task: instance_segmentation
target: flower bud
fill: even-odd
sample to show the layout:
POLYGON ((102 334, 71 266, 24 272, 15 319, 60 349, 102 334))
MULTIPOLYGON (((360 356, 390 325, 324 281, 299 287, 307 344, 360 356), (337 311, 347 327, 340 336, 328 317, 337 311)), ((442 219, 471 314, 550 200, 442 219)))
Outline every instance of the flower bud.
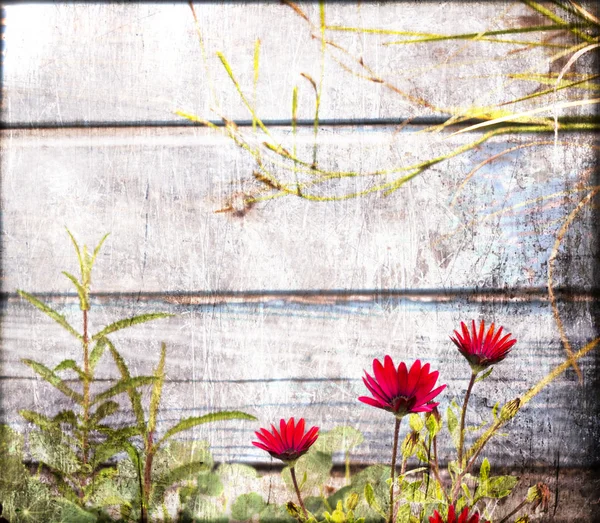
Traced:
POLYGON ((407 435, 402 444, 401 452, 404 457, 407 458, 411 456, 415 453, 417 447, 420 441, 420 436, 419 432, 413 431, 407 435))
POLYGON ((510 401, 503 406, 500 413, 500 419, 505 422, 510 420, 515 417, 520 408, 521 402, 520 397, 510 401))
POLYGON ((353 511, 356 507, 358 504, 360 497, 359 499, 359 494, 355 492, 353 492, 346 500, 346 507, 348 511, 353 511))
POLYGON ((291 517, 298 520, 302 521, 305 519, 302 511, 300 507, 294 503, 290 501, 286 504, 286 508, 291 517))
POLYGON ((526 499, 528 502, 532 504, 532 509, 535 510, 541 506, 543 512, 547 512, 550 498, 550 488, 545 484, 540 482, 535 485, 529 488, 526 499))

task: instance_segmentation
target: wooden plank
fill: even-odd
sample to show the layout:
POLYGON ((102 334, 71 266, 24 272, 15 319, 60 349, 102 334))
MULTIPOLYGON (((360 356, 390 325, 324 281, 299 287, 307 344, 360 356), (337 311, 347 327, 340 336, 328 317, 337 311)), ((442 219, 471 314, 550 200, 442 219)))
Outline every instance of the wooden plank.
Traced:
MULTIPOLYGON (((91 333, 120 317, 160 310, 178 313, 175 317, 126 330, 111 336, 135 374, 147 374, 156 363, 161 341, 168 344, 167 382, 158 430, 163 431, 181 417, 201 414, 217 409, 241 409, 256 415, 263 424, 282 417, 301 416, 326 430, 340 424, 351 424, 365 433, 366 441, 353 456, 358 464, 379 461, 389 452, 391 415, 357 402, 357 397, 366 393, 361 378, 364 369, 370 369, 373 358, 391 354, 395 360, 411 361, 419 357, 440 371, 440 381, 449 385, 441 400, 443 409, 454 396, 461 402, 469 377, 469 368, 448 337, 461 321, 481 317, 507 327, 519 341, 512 353, 474 392, 472 404, 479 414, 470 416, 470 422, 479 424, 490 417, 495 401, 502 403, 521 395, 565 359, 549 304, 535 301, 474 304, 464 300, 448 303, 388 299, 332 305, 302 305, 277 302, 184 306, 160 302, 94 302, 90 318, 91 333)), ((498 464, 521 467, 552 466, 559 453, 561 466, 587 466, 598 460, 598 403, 594 381, 598 360, 592 353, 579 362, 586 380, 580 387, 572 370, 563 375, 526 406, 507 428, 510 437, 500 439, 490 452, 498 464)), ((50 414, 66 407, 65 402, 48 384, 36 379, 20 358, 32 358, 52 367, 65 358, 78 358, 77 344, 54 323, 20 299, 9 299, 2 318, 2 420, 24 429, 18 409, 37 409, 50 414)), ((209 438, 219 459, 267 463, 269 458, 249 444, 257 423, 243 422, 204 427, 183 436, 209 438)), ((568 336, 576 349, 594 337, 594 304, 577 302, 561 305, 568 336)), ((81 314, 73 299, 52 302, 75 327, 81 324, 81 314)), ((97 378, 108 379, 119 373, 106 357, 98 368, 97 378)), ((112 418, 117 423, 127 422, 127 415, 112 418)), ((447 457, 451 449, 445 446, 439 451, 447 457)))
MULTIPOLYGON (((382 190, 346 200, 322 202, 308 201, 307 197, 340 197, 397 180, 411 170, 370 176, 373 171, 401 169, 437 155, 447 154, 475 141, 480 135, 422 134, 412 127, 399 133, 395 128, 324 128, 318 153, 319 167, 325 171, 354 172, 356 176, 328 180, 307 169, 296 175, 291 164, 263 147, 262 163, 279 181, 296 191, 296 180, 304 184, 303 197, 284 195, 254 177, 257 165, 252 156, 215 131, 200 128, 184 129, 4 131, 2 135, 3 291, 13 293, 18 288, 55 293, 72 292, 71 283, 59 273, 78 270, 64 226, 68 226, 79 240, 93 246, 107 231, 112 234, 100 256, 94 287, 104 292, 216 292, 411 289, 439 293, 451 289, 546 288, 549 260, 566 219, 583 202, 555 255, 553 284, 577 291, 593 288, 596 238, 589 194, 592 189, 596 136, 588 134, 561 136, 556 148, 548 138, 530 134, 500 136, 429 169, 387 196, 382 190), (241 203, 248 197, 268 199, 245 208, 241 203), (239 212, 217 213, 232 204, 239 212)), ((296 142, 300 158, 312 157, 312 131, 299 132, 296 142)), ((291 151, 295 143, 286 129, 279 129, 271 139, 291 151)), ((250 131, 244 135, 249 144, 254 138, 250 131)))
MULTIPOLYGON (((173 111, 180 108, 208 119, 252 120, 216 53, 224 54, 248 99, 262 119, 290 120, 292 92, 298 86, 298 118, 313 122, 316 94, 305 73, 322 89, 319 119, 395 119, 419 116, 439 116, 507 102, 549 87, 514 74, 559 72, 566 59, 551 59, 564 50, 560 45, 580 43, 575 38, 562 38, 555 32, 536 32, 492 37, 533 42, 534 46, 487 42, 481 32, 518 27, 550 24, 549 20, 520 2, 463 2, 423 6, 414 2, 356 3, 327 3, 324 20, 328 27, 351 27, 442 34, 480 33, 479 39, 443 41, 406 45, 385 45, 407 36, 328 29, 325 34, 328 43, 322 70, 319 4, 308 2, 299 4, 310 20, 309 24, 288 6, 270 2, 245 4, 225 3, 199 3, 196 7, 207 58, 206 70, 191 12, 186 2, 172 3, 12 4, 7 7, 6 56, 4 67, 4 121, 10 125, 63 125, 111 122, 183 122, 173 111), (261 41, 259 78, 254 99, 253 58, 256 39, 261 41), (543 47, 543 43, 560 47, 543 47)), ((569 73, 595 72, 590 52, 578 59, 569 73)), ((593 114, 593 106, 565 109, 560 114, 593 114)), ((528 109, 542 101, 534 98, 510 109, 528 109)), ((556 98, 545 98, 541 105, 564 100, 566 91, 558 91, 556 98)), ((575 97, 593 98, 593 91, 579 90, 575 97)))

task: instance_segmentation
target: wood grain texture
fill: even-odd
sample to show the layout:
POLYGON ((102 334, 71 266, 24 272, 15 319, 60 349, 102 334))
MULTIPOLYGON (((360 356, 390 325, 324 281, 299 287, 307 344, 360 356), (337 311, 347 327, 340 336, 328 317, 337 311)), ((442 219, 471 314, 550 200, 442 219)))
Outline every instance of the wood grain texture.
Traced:
MULTIPOLYGON (((390 354, 397 360, 411 361, 420 357, 440 371, 440 380, 450 386, 441 401, 444 409, 452 397, 462 398, 469 378, 469 368, 448 337, 461 321, 481 317, 504 325, 520 340, 512 353, 474 393, 471 422, 477 424, 489 417, 495 401, 503 403, 522 394, 565 359, 549 306, 541 302, 473 304, 463 300, 447 303, 387 299, 364 303, 350 301, 336 305, 295 305, 281 301, 197 306, 170 305, 164 300, 125 303, 114 299, 103 304, 96 302, 90 317, 91 333, 119 318, 158 310, 176 312, 178 316, 111 335, 135 374, 148 374, 156 363, 161 340, 168 344, 167 380, 159 427, 161 431, 181 417, 203 414, 216 409, 240 409, 256 415, 262 424, 290 415, 301 416, 326 430, 345 423, 364 431, 367 440, 354 455, 358 463, 377 462, 388 450, 392 418, 389 414, 359 403, 356 398, 365 393, 361 379, 364 369, 370 370, 373 358, 390 354)), ((507 428, 510 437, 500 438, 490 451, 497 463, 524 467, 553 464, 558 452, 563 466, 585 466, 599 458, 595 444, 599 434, 594 388, 595 360, 592 354, 580 362, 587 380, 579 387, 572 371, 562 376, 531 402, 507 428)), ((20 408, 39 409, 49 414, 65 407, 64 400, 44 382, 37 380, 19 358, 33 358, 51 366, 65 358, 78 357, 77 344, 55 324, 20 299, 10 300, 3 314, 3 373, 2 377, 3 419, 23 427, 17 412, 20 408)), ((269 458, 249 444, 257 424, 245 422, 203 427, 182 437, 204 437, 210 440, 219 459, 264 462, 269 458)), ((569 334, 572 344, 578 348, 594 337, 593 306, 584 302, 563 304, 565 317, 578 319, 569 334)), ((81 314, 74 298, 54 303, 75 327, 81 323, 81 314)), ((106 380, 119 374, 107 356, 98 368, 97 378, 106 380)), ((116 416, 114 421, 125 422, 127 418, 116 416)), ((445 446, 441 451, 447 456, 451 449, 445 446)))
MULTIPOLYGON (((401 289, 429 290, 546 287, 549 259, 564 220, 593 187, 594 135, 565 135, 556 148, 536 135, 502 135, 475 149, 428 170, 388 196, 379 193, 337 202, 311 202, 293 195, 258 203, 243 214, 215 212, 242 195, 264 196, 275 192, 254 178, 255 160, 212 129, 175 129, 36 131, 4 131, 2 136, 3 214, 7 233, 2 236, 4 291, 67 292, 71 283, 59 271, 77 269, 64 226, 68 226, 79 240, 92 246, 108 231, 112 236, 100 256, 94 289, 105 292, 182 292, 401 289), (520 145, 524 146, 482 167, 461 187, 473 167, 491 156, 520 145)), ((369 172, 414 164, 433 154, 444 154, 475 140, 477 135, 422 134, 412 127, 398 134, 394 128, 322 128, 319 158, 322 169, 355 171, 358 175, 308 189, 316 194, 341 195, 401 177, 404 173, 367 177, 369 172)), ((585 205, 556 251, 554 285, 586 290, 594 287, 593 263, 596 243, 591 207, 585 205)), ((312 132, 298 133, 298 153, 311 156, 312 132)), ((291 149, 291 135, 284 129, 275 130, 274 138, 291 149)), ((273 170, 280 179, 293 184, 293 173, 276 165, 273 170)), ((303 179, 314 180, 315 176, 309 173, 303 179)))
MULTIPOLYGON (((513 76, 524 71, 544 74, 559 71, 566 59, 551 59, 565 49, 559 46, 579 43, 573 38, 557 38, 557 32, 540 32, 503 36, 512 40, 557 45, 553 48, 488 42, 481 39, 432 42, 407 45, 385 45, 407 36, 328 30, 321 85, 321 40, 318 3, 299 3, 311 22, 306 22, 289 7, 274 2, 252 3, 198 3, 196 7, 207 58, 206 69, 191 12, 186 2, 109 5, 104 3, 15 5, 7 6, 7 47, 4 90, 4 121, 8 124, 31 126, 112 122, 183 122, 173 111, 178 108, 209 119, 252 120, 216 54, 220 52, 227 58, 247 97, 262 119, 290 120, 293 88, 299 87, 298 118, 313 121, 316 94, 310 82, 300 75, 308 75, 323 90, 319 119, 394 119, 448 114, 505 102, 536 92, 538 83, 513 76), (253 92, 253 54, 256 39, 261 40, 260 71, 255 99, 253 92)), ((358 3, 327 3, 324 22, 329 26, 446 34, 474 33, 535 25, 548 25, 550 21, 521 2, 453 2, 422 5, 412 2, 358 3)), ((590 53, 578 60, 571 72, 593 72, 596 67, 590 53)), ((566 109, 561 114, 591 114, 594 110, 586 106, 566 109)), ((534 99, 517 106, 523 110, 540 104, 534 99)), ((593 91, 581 90, 577 95, 593 97, 593 91)), ((564 100, 564 92, 559 90, 555 100, 564 100)))

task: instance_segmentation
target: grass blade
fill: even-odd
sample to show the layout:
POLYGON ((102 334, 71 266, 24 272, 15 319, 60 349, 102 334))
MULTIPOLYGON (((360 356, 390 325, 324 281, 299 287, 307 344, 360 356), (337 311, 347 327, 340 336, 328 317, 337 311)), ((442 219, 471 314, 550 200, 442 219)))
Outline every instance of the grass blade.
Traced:
POLYGON ((65 317, 27 292, 21 290, 17 290, 17 293, 23 298, 30 302, 34 306, 47 315, 55 321, 75 337, 81 340, 82 336, 68 323, 65 317))
POLYGON ((91 337, 91 341, 96 341, 114 332, 139 324, 154 320, 173 316, 173 314, 165 313, 148 313, 120 320, 109 325, 91 337))

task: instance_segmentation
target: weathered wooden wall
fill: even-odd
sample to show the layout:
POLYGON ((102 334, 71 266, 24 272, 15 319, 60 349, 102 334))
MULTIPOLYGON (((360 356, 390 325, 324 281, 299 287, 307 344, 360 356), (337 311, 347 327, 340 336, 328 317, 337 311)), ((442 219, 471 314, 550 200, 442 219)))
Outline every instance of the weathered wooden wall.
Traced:
MULTIPOLYGON (((483 318, 506 326, 519 340, 512 354, 475 393, 474 404, 489 412, 494 403, 520 395, 566 358, 547 293, 548 261, 564 221, 596 183, 597 135, 561 132, 556 146, 547 145, 553 135, 517 134, 500 136, 429 170, 386 197, 380 193, 336 202, 313 202, 293 196, 271 199, 238 213, 215 213, 241 194, 257 194, 254 159, 216 131, 189 125, 172 111, 179 109, 217 122, 223 116, 244 126, 252 121, 214 52, 221 51, 252 98, 254 41, 261 39, 260 71, 255 102, 259 116, 272 124, 273 137, 290 148, 291 89, 299 85, 297 148, 302 156, 311 157, 314 92, 302 72, 319 81, 321 65, 318 33, 288 7, 276 4, 198 4, 197 10, 209 60, 206 70, 188 4, 66 4, 9 5, 2 113, 2 382, 2 420, 25 429, 17 411, 22 408, 59 410, 58 397, 19 360, 25 357, 56 363, 77 349, 59 328, 16 296, 16 288, 39 294, 78 325, 80 313, 68 281, 59 272, 77 267, 64 226, 91 246, 106 232, 112 233, 97 262, 91 323, 97 328, 117 318, 148 311, 175 311, 176 316, 113 336, 135 371, 147 374, 156 361, 161 340, 169 346, 165 405, 158 428, 180 417, 222 408, 239 408, 257 415, 263 424, 284 416, 302 416, 325 429, 348 423, 365 432, 367 442, 356 451, 356 462, 381 461, 389 446, 389 416, 356 402, 363 389, 361 376, 374 357, 421 358, 440 369, 441 381, 450 384, 441 405, 464 393, 469 369, 447 337, 462 319, 483 318), (484 166, 462 187, 472 169, 487 158, 516 146, 523 146, 484 166)), ((384 47, 390 35, 338 32, 335 40, 354 56, 332 49, 325 56, 318 157, 321 168, 367 172, 411 164, 472 142, 482 134, 422 134, 422 124, 444 115, 433 109, 495 104, 531 93, 531 84, 507 77, 509 72, 557 68, 544 47, 517 53, 514 45, 463 41, 384 47), (397 89, 350 74, 344 67, 363 73, 358 57, 397 89), (414 116, 416 122, 399 128, 398 123, 414 116)), ((580 386, 570 370, 528 405, 491 454, 507 467, 560 466, 589 468, 599 463, 597 358, 593 353, 579 361, 586 381, 580 386)), ((527 6, 505 2, 397 3, 327 4, 327 24, 444 33, 476 32, 536 21, 527 6)), ((597 335, 597 213, 588 206, 577 217, 556 254, 554 281, 567 334, 576 350, 597 335)), ((268 458, 250 445, 254 425, 247 423, 198 430, 189 436, 209 438, 218 459, 267 463, 268 458)), ((376 183, 359 175, 331 191, 352 192, 376 183)), ((560 115, 593 115, 589 105, 565 109, 560 115)), ((576 64, 579 72, 594 70, 593 60, 586 55, 576 64)), ((316 24, 319 4, 306 3, 302 7, 316 24)), ((99 372, 107 379, 115 370, 107 364, 99 372)))

